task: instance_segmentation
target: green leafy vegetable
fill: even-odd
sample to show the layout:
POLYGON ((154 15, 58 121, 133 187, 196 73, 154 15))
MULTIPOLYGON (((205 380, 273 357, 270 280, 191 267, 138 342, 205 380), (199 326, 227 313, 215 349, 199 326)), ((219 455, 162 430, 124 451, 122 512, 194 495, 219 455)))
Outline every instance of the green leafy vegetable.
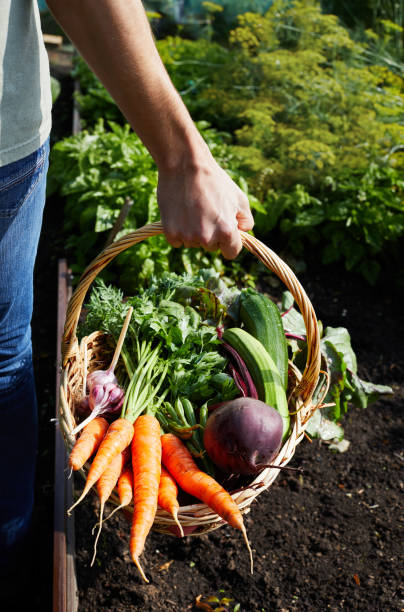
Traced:
MULTIPOLYGON (((361 380, 357 373, 357 359, 351 344, 350 334, 346 328, 340 327, 336 328, 326 327, 320 341, 321 355, 325 361, 330 378, 329 390, 323 401, 328 405, 321 410, 321 419, 317 413, 312 417, 308 432, 328 440, 331 433, 335 430, 335 438, 343 437, 343 431, 341 427, 335 428, 329 423, 338 423, 342 416, 347 412, 349 403, 364 408, 384 395, 389 395, 393 393, 391 387, 361 380)), ((282 310, 284 310, 283 322, 287 337, 292 359, 297 363, 299 369, 303 369, 305 361, 307 344, 306 339, 306 332, 302 315, 293 307, 294 299, 290 292, 284 292, 282 302, 282 310)))
MULTIPOLYGON (((164 385, 169 391, 171 403, 181 396, 201 404, 212 399, 235 397, 238 393, 237 387, 230 377, 223 376, 228 360, 219 352, 220 342, 217 335, 216 322, 204 320, 198 312, 189 305, 184 305, 172 299, 183 277, 167 274, 153 280, 150 287, 142 292, 123 301, 123 294, 119 289, 106 285, 104 281, 98 280, 86 306, 87 314, 85 322, 80 329, 81 335, 97 329, 103 330, 116 338, 129 305, 133 306, 134 310, 128 332, 127 349, 131 359, 138 354, 138 342, 143 341, 158 349, 158 360, 168 366, 164 385)), ((192 280, 186 279, 198 286, 203 282, 200 276, 192 280)))

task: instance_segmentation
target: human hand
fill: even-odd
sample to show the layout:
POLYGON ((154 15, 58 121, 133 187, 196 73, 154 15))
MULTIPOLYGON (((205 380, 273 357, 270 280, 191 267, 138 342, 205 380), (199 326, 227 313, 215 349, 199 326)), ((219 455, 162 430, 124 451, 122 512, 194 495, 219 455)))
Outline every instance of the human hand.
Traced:
POLYGON ((201 247, 209 251, 220 250, 226 259, 234 259, 242 249, 242 245, 239 230, 247 231, 252 229, 254 222, 247 197, 242 191, 212 157, 207 157, 202 164, 185 165, 182 171, 164 170, 159 172, 159 178, 157 195, 164 232, 168 242, 175 247, 201 247))

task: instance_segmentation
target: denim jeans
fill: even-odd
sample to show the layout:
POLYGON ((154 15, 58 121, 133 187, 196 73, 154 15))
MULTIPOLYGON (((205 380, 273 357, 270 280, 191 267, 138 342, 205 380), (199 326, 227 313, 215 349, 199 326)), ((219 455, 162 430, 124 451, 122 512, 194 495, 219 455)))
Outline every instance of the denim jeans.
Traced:
POLYGON ((35 468, 37 449, 37 408, 32 361, 31 322, 33 303, 33 273, 44 208, 49 149, 49 140, 31 155, 0 168, 0 466, 0 565, 5 565, 29 530, 33 507, 35 468))

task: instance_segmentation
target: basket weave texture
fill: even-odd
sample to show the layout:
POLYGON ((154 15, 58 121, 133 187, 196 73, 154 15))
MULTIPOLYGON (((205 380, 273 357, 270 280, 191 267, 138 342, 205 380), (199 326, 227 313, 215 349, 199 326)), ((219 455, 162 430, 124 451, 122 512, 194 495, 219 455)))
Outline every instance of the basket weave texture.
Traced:
MULTIPOLYGON (((253 254, 270 270, 275 273, 292 294, 304 320, 307 336, 307 360, 303 374, 290 362, 289 367, 288 402, 291 415, 291 433, 272 462, 274 467, 266 468, 247 486, 231 493, 242 513, 248 512, 252 503, 259 494, 270 487, 280 472, 275 466, 285 466, 292 458, 296 448, 304 436, 307 421, 319 405, 312 402, 313 393, 318 383, 320 370, 320 346, 319 331, 315 313, 309 299, 292 270, 270 249, 261 242, 247 233, 240 231, 243 246, 253 254)), ((94 370, 108 367, 110 354, 106 354, 106 336, 100 331, 93 332, 79 343, 76 334, 78 322, 85 297, 90 286, 100 271, 121 252, 150 237, 163 233, 161 221, 146 225, 116 241, 103 250, 86 268, 68 304, 62 342, 62 371, 60 393, 59 423, 67 451, 71 451, 76 439, 72 432, 76 426, 75 407, 82 396, 87 374, 94 370)), ((215 529, 224 524, 224 520, 204 504, 195 504, 181 507, 177 516, 187 535, 199 535, 215 529)), ((178 535, 178 529, 172 517, 166 512, 158 508, 153 527, 155 531, 174 535, 178 535)), ((119 505, 118 496, 114 493, 110 498, 111 503, 119 505)), ((87 463, 80 472, 85 478, 89 465, 87 463)), ((127 506, 125 514, 133 512, 133 506, 127 506)))

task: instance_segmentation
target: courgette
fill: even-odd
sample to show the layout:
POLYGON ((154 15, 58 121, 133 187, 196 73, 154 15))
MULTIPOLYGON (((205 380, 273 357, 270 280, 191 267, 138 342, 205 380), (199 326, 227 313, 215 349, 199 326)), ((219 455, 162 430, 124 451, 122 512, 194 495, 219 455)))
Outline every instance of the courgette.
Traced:
POLYGON ((259 399, 277 410, 281 416, 283 421, 283 441, 288 437, 290 426, 290 420, 286 393, 280 373, 274 361, 262 344, 261 342, 244 329, 233 327, 225 330, 222 337, 223 341, 229 344, 233 347, 244 361, 256 387, 259 399))
POLYGON ((246 331, 259 340, 272 358, 276 365, 280 373, 283 386, 286 392, 288 381, 288 351, 285 333, 281 316, 279 309, 273 301, 261 293, 251 289, 246 289, 241 292, 240 299, 240 319, 246 331))

